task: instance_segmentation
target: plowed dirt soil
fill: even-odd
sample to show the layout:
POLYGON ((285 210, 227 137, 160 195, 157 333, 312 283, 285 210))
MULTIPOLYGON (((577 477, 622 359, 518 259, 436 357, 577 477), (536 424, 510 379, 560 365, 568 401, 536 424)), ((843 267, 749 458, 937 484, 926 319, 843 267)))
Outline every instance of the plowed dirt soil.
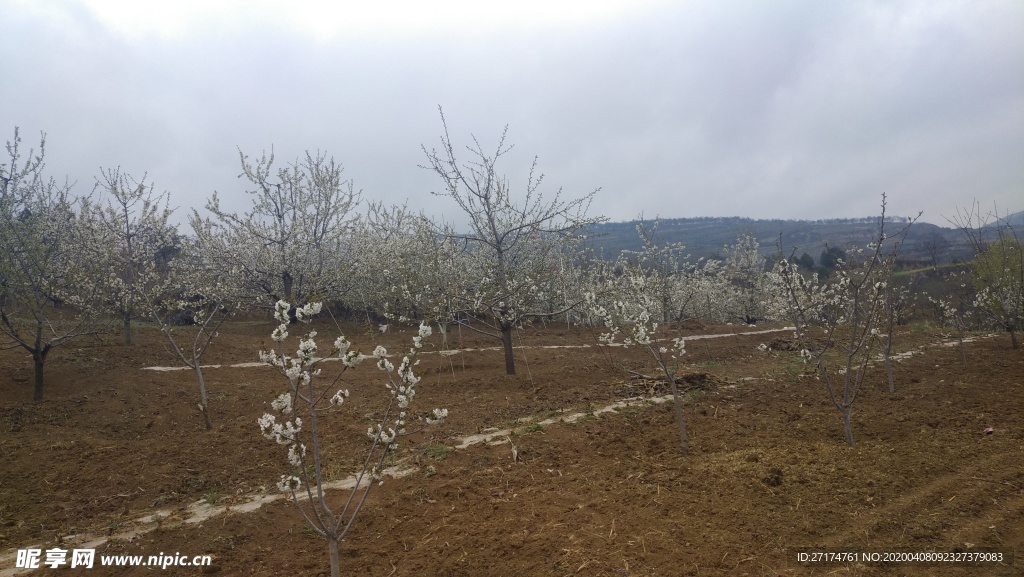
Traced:
MULTIPOLYGON (((1005 334, 966 344, 966 365, 946 336, 926 327, 906 327, 896 348, 921 352, 895 364, 896 393, 889 394, 881 367, 872 368, 854 414, 855 447, 845 445, 839 416, 822 385, 794 351, 784 350, 789 332, 690 341, 682 368, 690 454, 682 456, 671 404, 638 403, 598 415, 590 414, 625 398, 664 396, 666 383, 633 378, 629 370, 654 376, 655 364, 638 349, 598 348, 594 332, 551 326, 524 329, 516 338, 518 375, 506 376, 500 350, 438 354, 440 338, 432 335, 424 349, 414 413, 447 406, 448 422, 404 437, 398 459, 413 472, 375 487, 341 550, 342 575, 393 576, 512 576, 1023 575, 1024 547, 1024 353, 1012 350, 1005 334), (864 552, 1003 552, 1004 563, 800 563, 797 554, 824 550, 864 552), (508 428, 509 434, 456 450, 467 436, 508 428), (537 423, 582 411, 574 423, 537 423), (775 343, 772 352, 759 351, 759 343, 775 343)), ((130 348, 111 336, 58 348, 47 363, 45 401, 31 403, 31 366, 24 352, 0 351, 0 574, 12 574, 17 548, 71 547, 93 539, 98 555, 212 555, 210 567, 34 569, 22 574, 111 575, 328 575, 326 544, 306 528, 294 505, 281 498, 246 513, 236 509, 260 495, 272 495, 286 465, 281 448, 260 436, 256 421, 283 389, 284 380, 269 367, 206 368, 213 430, 203 430, 194 373, 144 369, 175 364, 158 332, 142 326, 130 348), (188 523, 199 502, 228 511, 188 523), (157 522, 138 521, 157 511, 157 522)), ((350 476, 367 446, 365 431, 385 399, 382 376, 370 362, 344 375, 352 399, 324 420, 331 480, 350 476)), ((257 349, 269 346, 272 322, 238 321, 224 328, 204 362, 221 365, 255 361, 257 349)), ((341 326, 362 351, 381 343, 394 353, 408 348, 413 329, 341 326)), ((500 345, 465 330, 449 334, 449 347, 474 348, 500 345)), ((691 335, 765 329, 727 326, 679 328, 679 334, 691 335)), ((338 331, 332 324, 316 326, 326 344, 338 331)), ((329 498, 339 503, 346 492, 334 491, 329 498)))

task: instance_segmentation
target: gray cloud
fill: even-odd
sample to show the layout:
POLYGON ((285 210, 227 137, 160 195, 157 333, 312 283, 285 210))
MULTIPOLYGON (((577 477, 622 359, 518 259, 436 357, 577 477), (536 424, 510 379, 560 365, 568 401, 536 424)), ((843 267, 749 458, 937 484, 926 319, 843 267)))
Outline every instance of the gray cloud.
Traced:
POLYGON ((168 35, 144 27, 131 36, 117 31, 83 4, 0 1, 0 103, 0 130, 20 126, 27 145, 41 129, 48 133, 50 171, 79 180, 78 192, 87 192, 100 166, 117 166, 137 175, 144 172, 181 207, 200 206, 213 190, 243 208, 236 146, 252 156, 273 145, 280 161, 294 160, 307 149, 326 151, 339 160, 365 196, 455 218, 454 207, 428 195, 439 183, 424 169, 420 145, 435 146, 441 129, 435 106, 444 105, 453 138, 466 144, 472 132, 490 149, 507 123, 515 146, 505 170, 514 186, 525 187, 526 169, 535 154, 550 186, 575 196, 602 187, 591 210, 619 221, 645 215, 810 218, 875 215, 881 192, 888 192, 893 214, 925 214, 934 223, 975 199, 1020 211, 1024 173, 1024 5, 1018 2, 709 2, 653 4, 604 19, 452 27, 353 28, 331 39, 283 25, 267 15, 220 12, 168 35))

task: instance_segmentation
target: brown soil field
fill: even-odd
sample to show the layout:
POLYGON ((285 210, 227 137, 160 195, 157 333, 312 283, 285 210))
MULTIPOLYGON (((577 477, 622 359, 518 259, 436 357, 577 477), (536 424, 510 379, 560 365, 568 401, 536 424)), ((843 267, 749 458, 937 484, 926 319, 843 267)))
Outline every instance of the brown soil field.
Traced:
MULTIPOLYGON (((637 402, 606 413, 599 410, 627 398, 665 395, 665 383, 632 379, 627 370, 655 374, 655 363, 640 350, 596 347, 596 332, 553 326, 524 329, 516 338, 518 375, 506 376, 500 350, 466 351, 442 357, 437 333, 426 340, 413 412, 448 407, 449 421, 404 437, 396 459, 412 472, 375 487, 341 550, 343 576, 531 576, 1024 575, 1024 534, 1024 353, 1012 350, 1006 334, 968 342, 966 365, 940 332, 925 326, 905 327, 896 348, 921 352, 895 364, 896 394, 888 394, 882 367, 872 367, 854 415, 855 447, 845 445, 839 414, 814 374, 784 344, 789 332, 690 341, 682 364, 690 455, 682 456, 671 403, 637 402), (1000 552, 1003 563, 800 562, 797 554, 815 552, 1000 552), (507 428, 510 432, 463 449, 456 448, 466 436, 507 428), (583 412, 575 422, 539 423, 583 412), (759 351, 758 344, 775 342, 773 352, 759 351)), ((31 403, 31 361, 22 351, 0 350, 0 575, 24 574, 111 575, 328 575, 327 545, 307 528, 293 504, 281 498, 253 508, 252 499, 279 494, 273 486, 287 467, 281 447, 261 437, 256 422, 286 383, 271 367, 206 368, 213 430, 206 431, 196 407, 198 392, 192 371, 146 371, 145 367, 175 364, 158 332, 143 326, 133 347, 121 346, 114 335, 69 343, 48 360, 44 402, 31 403), (71 548, 91 541, 98 552, 94 568, 14 570, 18 548, 71 548), (212 555, 209 568, 99 568, 99 555, 159 555, 212 555)), ((385 400, 382 374, 366 362, 343 376, 352 398, 322 419, 329 480, 348 477, 368 445, 365 432, 385 400)), ((222 329, 205 363, 255 362, 257 349, 269 346, 273 322, 238 321, 222 329)), ((414 328, 341 326, 356 346, 367 352, 378 342, 394 353, 407 349, 414 328)), ((451 347, 495 347, 499 343, 465 331, 448 335, 451 347)), ((756 330, 727 326, 678 329, 682 336, 756 330)), ((321 345, 333 341, 337 327, 319 324, 321 345)), ((346 497, 346 490, 328 493, 334 504, 346 497)))

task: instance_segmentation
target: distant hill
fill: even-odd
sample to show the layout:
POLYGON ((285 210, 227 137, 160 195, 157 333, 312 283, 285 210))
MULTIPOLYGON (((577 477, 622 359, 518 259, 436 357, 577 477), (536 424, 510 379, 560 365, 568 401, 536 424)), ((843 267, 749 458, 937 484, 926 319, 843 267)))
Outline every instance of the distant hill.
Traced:
POLYGON ((1019 236, 1024 230, 1024 211, 1020 211, 1009 215, 1000 219, 1001 222, 1010 224, 1012 226, 1017 230, 1019 236))
MULTIPOLYGON (((878 217, 817 220, 760 220, 738 217, 701 217, 695 218, 661 219, 655 239, 659 244, 677 242, 684 244, 692 258, 720 258, 725 245, 734 243, 740 234, 749 233, 757 239, 764 254, 775 256, 780 238, 782 250, 788 256, 793 250, 798 257, 806 252, 817 262, 826 245, 844 249, 856 245, 865 245, 872 242, 877 229, 878 217)), ((973 259, 973 253, 958 230, 920 222, 911 226, 901 253, 902 261, 942 264, 973 259)), ((636 230, 637 221, 605 223, 588 228, 589 246, 607 258, 614 258, 623 250, 638 251, 642 245, 636 230)), ((901 228, 904 221, 893 219, 885 224, 888 231, 895 232, 901 228)), ((1010 218, 1024 219, 1024 213, 1017 213, 1010 218)))

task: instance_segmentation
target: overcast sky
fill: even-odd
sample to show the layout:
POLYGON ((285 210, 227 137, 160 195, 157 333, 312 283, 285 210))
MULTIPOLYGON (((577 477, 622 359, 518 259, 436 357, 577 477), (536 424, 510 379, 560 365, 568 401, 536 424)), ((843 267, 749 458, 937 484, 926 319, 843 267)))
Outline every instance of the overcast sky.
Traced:
POLYGON ((925 213, 924 220, 937 223, 974 200, 1010 212, 1024 209, 1024 5, 1023 1, 722 1, 590 0, 338 2, 0 0, 0 140, 10 139, 18 125, 27 148, 46 131, 49 173, 77 181, 76 192, 89 193, 101 167, 119 167, 168 191, 181 219, 216 189, 230 208, 246 208, 237 149, 255 157, 273 145, 280 163, 293 161, 308 149, 333 155, 366 198, 409 206, 459 223, 454 203, 429 195, 441 182, 425 169, 421 145, 436 146, 442 129, 437 107, 443 105, 452 137, 461 146, 474 134, 490 149, 506 124, 515 147, 502 167, 515 191, 524 190, 529 163, 536 154, 549 195, 560 187, 569 198, 600 188, 590 212, 617 220, 646 217, 737 216, 756 218, 823 218, 876 215, 881 193, 889 193, 891 215, 925 213))

